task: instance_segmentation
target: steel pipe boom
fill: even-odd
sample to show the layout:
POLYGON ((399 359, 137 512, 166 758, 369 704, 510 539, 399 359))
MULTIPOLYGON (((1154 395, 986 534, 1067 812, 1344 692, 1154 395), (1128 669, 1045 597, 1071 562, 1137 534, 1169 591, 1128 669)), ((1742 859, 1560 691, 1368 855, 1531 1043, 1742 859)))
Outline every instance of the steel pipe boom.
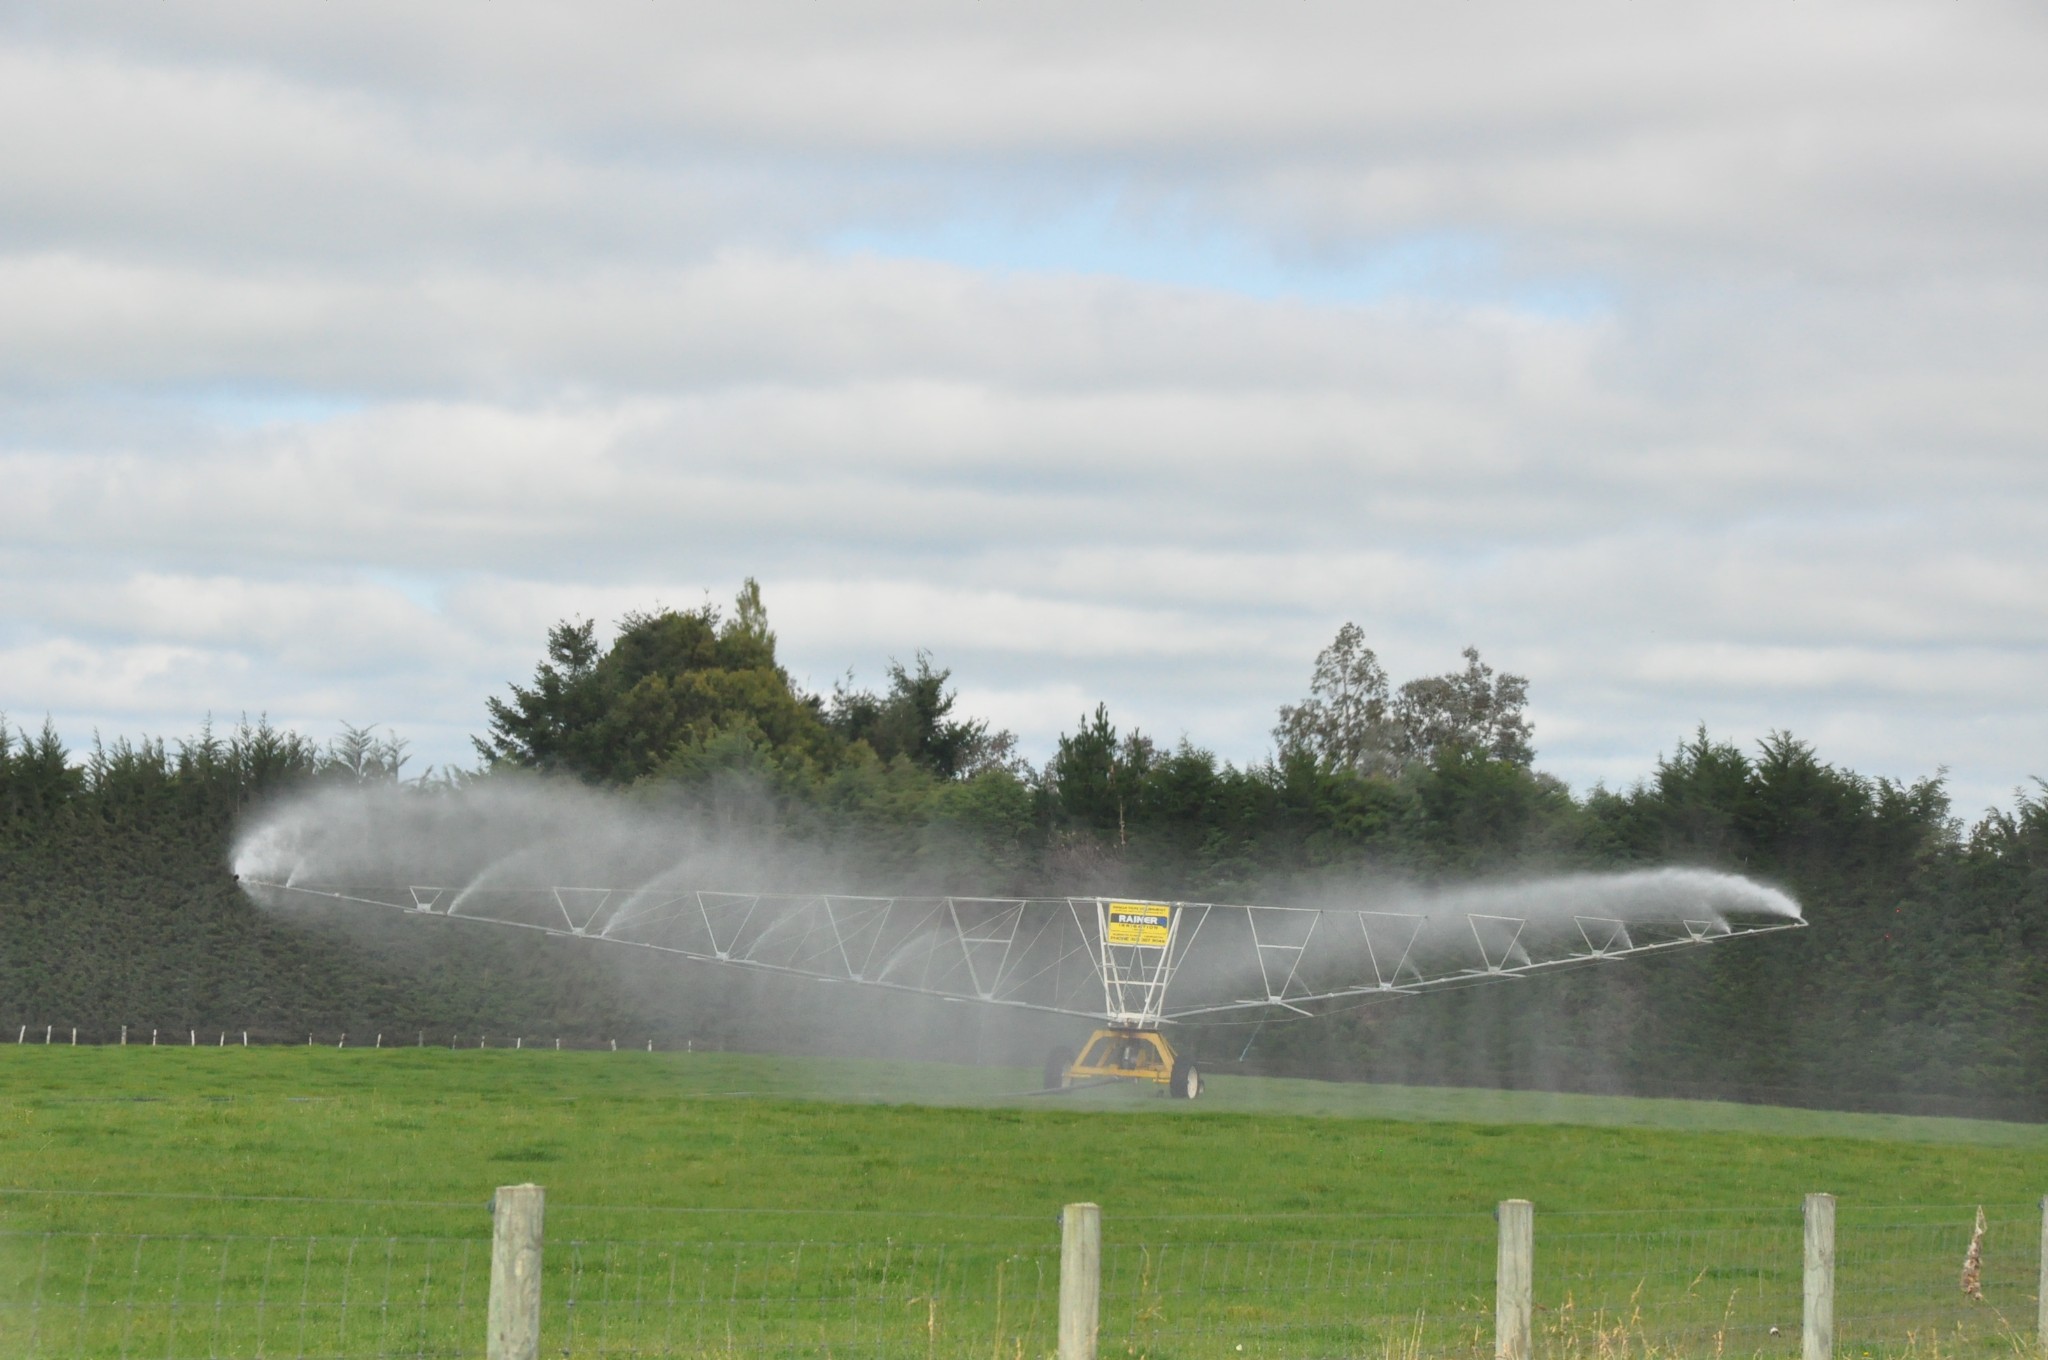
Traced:
POLYGON ((1449 905, 1400 911, 1370 906, 1285 907, 1091 897, 991 898, 754 893, 648 886, 363 885, 243 880, 244 890, 275 907, 329 903, 527 930, 720 965, 954 1000, 1069 1015, 1134 1029, 1238 1013, 1316 1015, 1340 1006, 1511 978, 1803 927, 1806 921, 1779 913, 1742 914, 1701 901, 1644 907, 1625 917, 1546 908, 1516 915, 1497 905, 1485 913, 1449 905))

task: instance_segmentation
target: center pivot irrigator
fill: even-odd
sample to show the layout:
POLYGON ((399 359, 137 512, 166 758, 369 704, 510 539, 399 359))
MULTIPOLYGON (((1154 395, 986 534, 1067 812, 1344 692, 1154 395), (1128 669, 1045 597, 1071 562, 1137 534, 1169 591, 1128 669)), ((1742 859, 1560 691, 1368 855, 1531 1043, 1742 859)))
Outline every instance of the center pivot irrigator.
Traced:
POLYGON ((303 875, 283 865, 275 878, 245 872, 243 887, 272 906, 315 900, 437 916, 835 983, 1080 1017, 1095 1023, 1086 1043, 1047 1058, 1045 1085, 1055 1091, 1098 1081, 1148 1081, 1183 1099, 1201 1094, 1202 1075, 1168 1038, 1178 1023, 1233 1014, 1312 1016, 1392 997, 1504 980, 1805 926, 1796 903, 1741 877, 1683 869, 1563 877, 1440 893, 1309 906, 1265 906, 1078 896, 1010 898, 731 892, 676 886, 673 875, 636 887, 504 884, 370 886, 303 875))

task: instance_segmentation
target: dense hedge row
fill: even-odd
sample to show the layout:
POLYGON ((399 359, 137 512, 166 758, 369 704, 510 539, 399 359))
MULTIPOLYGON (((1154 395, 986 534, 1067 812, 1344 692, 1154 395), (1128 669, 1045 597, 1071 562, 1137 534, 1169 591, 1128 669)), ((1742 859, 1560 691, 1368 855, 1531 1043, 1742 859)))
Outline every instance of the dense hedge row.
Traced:
MULTIPOLYGON (((2036 798, 1967 826, 1953 815, 1938 779, 1902 786, 1832 767, 1788 735, 1745 752, 1696 733, 1633 788, 1575 796, 1510 741, 1463 742, 1436 720, 1428 746, 1386 744, 1371 761, 1344 761, 1297 740, 1272 761, 1240 769, 1188 744, 1162 751, 1097 710, 1039 771, 1015 762, 1006 736, 951 717, 944 671, 897 669, 889 694, 801 695, 776 664, 757 598, 739 620, 667 615, 635 619, 608 653, 572 634, 527 689, 496 705, 483 780, 522 764, 613 787, 649 806, 738 820, 833 850, 850 874, 873 886, 978 892, 1129 891, 1151 896, 1275 901, 1331 875, 1432 879, 1681 863, 1738 871, 1785 887, 1802 901, 1813 929, 1572 975, 1415 999, 1320 1021, 1190 1033, 1206 1060, 1321 1074, 2036 1115, 2048 1110, 2048 806, 2036 798)), ((240 818, 310 781, 396 780, 400 753, 353 730, 327 747, 259 724, 174 745, 122 742, 75 759, 49 731, 0 743, 0 1024, 297 1032, 631 1035, 732 1046, 904 1052, 1031 1061, 1058 1025, 939 1016, 893 998, 820 999, 818 992, 422 919, 347 925, 257 911, 230 879, 226 852, 240 818)), ((1522 731, 1496 711, 1492 730, 1522 731)))

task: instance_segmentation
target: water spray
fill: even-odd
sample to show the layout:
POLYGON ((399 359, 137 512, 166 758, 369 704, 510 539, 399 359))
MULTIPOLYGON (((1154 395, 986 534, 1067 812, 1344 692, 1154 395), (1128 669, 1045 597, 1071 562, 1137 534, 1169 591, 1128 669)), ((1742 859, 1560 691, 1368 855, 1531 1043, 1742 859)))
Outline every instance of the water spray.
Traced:
POLYGON ((590 793, 521 782, 438 800, 399 790, 317 794, 274 810, 242 837, 233 864, 244 892, 275 910, 318 904, 452 920, 742 970, 1091 1021, 1086 1043, 1047 1061, 1047 1088, 1141 1079, 1185 1098, 1199 1094, 1202 1078, 1168 1038, 1172 1026, 1230 1016, 1257 1022, 1314 1016, 1415 994, 1485 984, 1803 927, 1799 906, 1782 892, 1737 876, 1690 868, 1568 875, 1433 890, 1410 886, 1337 887, 1295 905, 1236 904, 1101 896, 995 897, 739 889, 727 885, 773 874, 825 878, 833 867, 788 849, 667 822, 590 793))

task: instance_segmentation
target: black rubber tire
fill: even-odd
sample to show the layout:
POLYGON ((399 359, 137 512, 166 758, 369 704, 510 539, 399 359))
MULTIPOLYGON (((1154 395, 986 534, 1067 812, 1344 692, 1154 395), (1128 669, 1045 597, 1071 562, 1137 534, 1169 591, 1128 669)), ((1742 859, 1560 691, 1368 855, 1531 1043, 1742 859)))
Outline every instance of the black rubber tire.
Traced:
POLYGON ((1193 1062, 1183 1058, 1176 1060, 1171 1071, 1168 1093, 1173 1098, 1195 1099, 1200 1095, 1202 1088, 1200 1072, 1193 1062))
POLYGON ((1070 1083, 1067 1074, 1075 1055, 1072 1051, 1062 1048, 1053 1048, 1047 1055, 1043 1071, 1044 1089, 1049 1090, 1065 1089, 1070 1083))

